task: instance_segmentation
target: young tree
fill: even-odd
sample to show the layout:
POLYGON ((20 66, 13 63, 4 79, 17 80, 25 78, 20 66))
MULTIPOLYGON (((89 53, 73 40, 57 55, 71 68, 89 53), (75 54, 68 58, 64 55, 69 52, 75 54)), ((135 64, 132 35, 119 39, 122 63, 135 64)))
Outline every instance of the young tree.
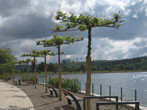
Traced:
POLYGON ((47 71, 46 58, 48 55, 52 56, 56 55, 50 50, 41 50, 39 51, 35 51, 42 57, 44 57, 44 65, 45 79, 45 84, 46 82, 45 87, 45 93, 47 93, 48 86, 47 77, 47 71))
MULTIPOLYGON (((124 20, 121 20, 121 17, 119 13, 118 14, 114 14, 113 18, 111 19, 107 19, 105 18, 103 19, 95 17, 88 16, 82 15, 82 14, 78 16, 73 13, 68 14, 63 12, 59 10, 58 10, 56 14, 57 14, 56 16, 56 20, 59 20, 63 22, 64 24, 65 22, 65 26, 63 27, 59 25, 56 26, 56 29, 52 30, 56 32, 74 31, 78 30, 83 31, 88 30, 88 50, 86 60, 86 64, 87 78, 86 95, 89 96, 90 96, 91 90, 91 42, 92 38, 91 31, 92 33, 92 28, 100 27, 104 27, 119 28, 119 27, 124 20)), ((87 110, 90 110, 90 100, 88 100, 87 103, 87 110)))
POLYGON ((12 73, 13 69, 13 62, 17 61, 15 60, 17 59, 13 56, 15 55, 12 55, 12 50, 10 48, 6 48, 0 47, 0 75, 4 74, 5 72, 5 75, 7 71, 8 72, 12 73))
POLYGON ((29 85, 29 80, 28 76, 29 72, 29 62, 31 62, 33 61, 29 58, 23 61, 26 63, 27 69, 26 67, 27 79, 27 85, 29 85))
POLYGON ((38 64, 37 70, 40 72, 43 72, 44 70, 44 64, 45 66, 44 62, 40 62, 42 63, 38 64))
POLYGON ((25 62, 27 67, 26 72, 29 73, 29 62, 31 62, 33 61, 29 58, 23 61, 25 62))
POLYGON ((4 48, 0 47, 0 64, 4 64, 12 62, 15 62, 16 60, 15 56, 13 55, 12 54, 12 50, 9 48, 4 48))
POLYGON ((19 64, 19 71, 21 75, 22 73, 22 64, 25 63, 24 60, 21 60, 16 62, 19 64))
POLYGON ((74 42, 83 40, 83 37, 76 38, 68 36, 61 36, 53 35, 52 38, 51 38, 48 40, 42 40, 36 41, 37 45, 43 45, 44 47, 48 47, 55 46, 58 50, 57 55, 58 53, 58 78, 59 82, 58 86, 59 90, 59 100, 62 100, 62 85, 61 78, 62 80, 61 71, 60 56, 61 52, 60 51, 61 45, 66 44, 74 43, 74 42))
POLYGON ((58 65, 57 63, 49 63, 48 66, 47 70, 55 73, 57 72, 57 69, 55 69, 59 66, 58 65))
POLYGON ((14 65, 13 66, 14 72, 17 72, 17 66, 15 65, 19 64, 18 61, 14 61, 13 63, 14 65))
POLYGON ((35 51, 37 50, 32 50, 32 52, 28 54, 24 54, 20 56, 22 56, 33 57, 34 69, 34 74, 36 74, 35 81, 35 87, 34 87, 36 90, 37 86, 37 79, 36 66, 36 60, 37 62, 36 57, 40 57, 40 55, 35 51))

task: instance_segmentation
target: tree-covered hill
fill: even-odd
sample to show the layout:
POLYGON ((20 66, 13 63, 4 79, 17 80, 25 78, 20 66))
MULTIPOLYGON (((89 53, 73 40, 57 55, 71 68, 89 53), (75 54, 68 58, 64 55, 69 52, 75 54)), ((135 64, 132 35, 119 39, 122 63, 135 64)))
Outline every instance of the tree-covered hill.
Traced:
MULTIPOLYGON (((100 60, 92 61, 92 71, 101 71, 106 72, 121 71, 146 71, 147 69, 147 56, 143 57, 141 57, 129 59, 117 60, 100 60)), ((72 62, 68 61, 67 63, 63 63, 63 67, 65 67, 62 69, 66 68, 68 70, 75 69, 77 71, 83 71, 87 70, 84 68, 86 68, 86 64, 85 63, 87 62, 72 62)))
MULTIPOLYGON (((147 71, 147 56, 143 57, 141 57, 129 59, 117 60, 100 60, 92 61, 92 71, 95 72, 116 72, 123 71, 121 72, 130 71, 147 71)), ((67 60, 63 60, 62 63, 62 70, 65 72, 85 72, 86 70, 86 62, 78 62, 72 61, 69 59, 67 60)), ((48 66, 47 67, 48 71, 53 72, 57 72, 57 63, 50 63, 46 65, 48 66)), ((40 72, 44 72, 44 62, 41 62, 41 63, 37 65, 37 71, 40 72)), ((25 67, 27 66, 23 65, 22 66, 22 70, 25 71, 26 71, 25 67)), ((30 71, 31 72, 33 72, 32 68, 31 70, 32 65, 29 65, 30 71)), ((16 67, 17 69, 15 70, 19 71, 19 65, 17 65, 16 67)))
POLYGON ((137 57, 139 58, 126 59, 122 60, 106 61, 93 61, 92 66, 93 64, 93 70, 96 69, 102 71, 146 71, 147 69, 147 57, 137 57))

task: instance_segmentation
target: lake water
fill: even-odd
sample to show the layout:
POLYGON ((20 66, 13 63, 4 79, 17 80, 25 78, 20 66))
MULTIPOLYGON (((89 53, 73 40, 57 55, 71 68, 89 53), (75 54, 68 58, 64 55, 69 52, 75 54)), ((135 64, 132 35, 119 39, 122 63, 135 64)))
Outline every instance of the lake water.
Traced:
MULTIPOLYGON (((98 94, 100 94, 100 83, 102 86, 102 94, 105 95, 110 95, 109 88, 110 85, 111 87, 111 95, 116 95, 120 97, 121 95, 121 89, 122 87, 122 92, 123 100, 134 101, 135 99, 135 88, 137 91, 137 102, 138 100, 141 104, 142 105, 147 106, 147 72, 130 72, 126 73, 93 73, 92 76, 92 82, 94 85, 94 92, 98 94)), ((84 74, 63 74, 62 76, 65 78, 78 78, 81 83, 81 90, 85 91, 86 74, 86 73, 84 74)), ((56 76, 58 75, 53 75, 56 76)))

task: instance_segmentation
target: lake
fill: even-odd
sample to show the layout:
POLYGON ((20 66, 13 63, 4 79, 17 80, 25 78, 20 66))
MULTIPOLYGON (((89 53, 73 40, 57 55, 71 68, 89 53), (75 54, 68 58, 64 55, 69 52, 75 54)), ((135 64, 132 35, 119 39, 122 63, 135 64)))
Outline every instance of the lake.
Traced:
MULTIPOLYGON (((94 85, 94 93, 100 94, 100 85, 102 85, 102 95, 110 95, 110 85, 111 87, 111 95, 116 95, 120 97, 121 95, 121 87, 122 89, 122 96, 123 100, 134 101, 135 99, 135 89, 137 94, 136 96, 137 102, 138 100, 141 104, 142 105, 147 106, 147 72, 126 72, 124 73, 93 73, 92 76, 92 82, 94 85)), ((62 76, 65 78, 78 78, 81 83, 81 90, 84 91, 85 91, 86 73, 84 74, 63 74, 62 76)), ((58 74, 54 75, 52 76, 58 76, 56 75, 58 74)))

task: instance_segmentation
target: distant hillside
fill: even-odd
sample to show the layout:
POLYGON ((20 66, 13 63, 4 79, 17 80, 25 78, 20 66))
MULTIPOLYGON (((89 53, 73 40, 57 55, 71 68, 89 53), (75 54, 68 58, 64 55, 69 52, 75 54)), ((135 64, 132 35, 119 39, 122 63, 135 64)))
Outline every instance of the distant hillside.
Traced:
MULTIPOLYGON (((146 71, 147 69, 147 56, 143 57, 141 57, 129 59, 117 60, 100 60, 92 61, 92 71, 110 72, 117 71, 146 71)), ((81 71, 86 71, 86 62, 69 62, 68 60, 68 63, 64 63, 64 66, 62 66, 67 68, 65 69, 72 68, 77 68, 77 71, 83 70, 81 71)))
MULTIPOLYGON (((92 61, 92 66, 91 68, 94 73, 94 71, 97 72, 112 72, 123 71, 121 72, 128 71, 147 71, 147 56, 143 57, 141 57, 129 59, 119 60, 100 60, 92 61)), ((86 70, 86 62, 75 62, 68 59, 69 60, 63 60, 62 63, 62 71, 65 72, 85 72, 86 70)), ((57 72, 57 63, 51 63, 47 66, 48 71, 55 72, 57 72)), ((42 63, 37 65, 37 71, 39 72, 43 72, 44 70, 44 64, 42 61, 42 63)), ((24 65, 22 65, 22 71, 26 71, 26 66, 24 65)), ((29 70, 32 71, 33 71, 32 67, 33 66, 29 65, 29 70)), ((19 67, 17 64, 16 69, 18 71, 19 71, 19 67)))
POLYGON ((143 57, 140 57, 128 59, 118 60, 102 60, 98 61, 100 60, 94 61, 92 63, 93 67, 94 66, 98 64, 102 65, 109 64, 107 65, 112 64, 139 64, 137 63, 142 64, 143 63, 144 64, 145 63, 146 65, 147 61, 147 56, 143 57))
POLYGON ((119 60, 111 60, 97 61, 93 61, 92 64, 92 70, 95 71, 95 70, 98 71, 146 71, 147 69, 147 56, 143 57, 141 57, 129 59, 119 60))

